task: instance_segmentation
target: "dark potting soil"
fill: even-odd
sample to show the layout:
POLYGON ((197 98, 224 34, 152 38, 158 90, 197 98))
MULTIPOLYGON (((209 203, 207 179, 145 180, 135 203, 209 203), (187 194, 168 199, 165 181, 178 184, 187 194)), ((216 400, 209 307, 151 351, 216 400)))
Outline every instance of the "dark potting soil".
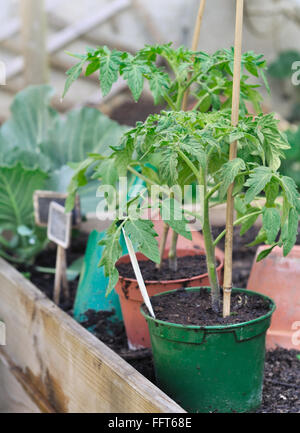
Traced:
POLYGON ((250 296, 242 292, 238 293, 233 292, 231 298, 231 315, 225 319, 218 313, 214 312, 211 306, 211 302, 210 293, 205 289, 194 292, 183 288, 167 294, 162 297, 155 297, 151 298, 152 305, 157 319, 173 323, 187 325, 208 326, 236 324, 252 320, 267 314, 270 310, 270 303, 258 296, 250 296))
MULTIPOLYGON (((54 283, 54 274, 41 272, 36 269, 38 267, 55 268, 56 262, 56 253, 57 249, 54 244, 50 243, 46 250, 42 251, 38 256, 35 263, 32 265, 18 265, 17 269, 44 293, 48 298, 53 299, 54 283)), ((68 266, 77 259, 81 257, 86 248, 88 237, 87 235, 80 233, 76 233, 72 240, 72 246, 66 251, 67 262, 68 266)), ((71 314, 76 294, 78 284, 78 280, 69 281, 70 299, 64 299, 62 292, 59 305, 63 310, 71 314)))
MULTIPOLYGON (((266 354, 265 375, 263 398, 263 403, 258 412, 271 413, 284 413, 295 412, 300 413, 300 361, 296 355, 300 356, 300 352, 279 348, 266 354)), ((133 352, 128 350, 126 333, 123 324, 112 323, 107 312, 97 313, 90 311, 86 313, 87 319, 83 326, 88 329, 93 328, 94 335, 122 357, 144 376, 155 384, 155 377, 151 353, 149 349, 133 352)), ((247 281, 257 247, 244 247, 247 243, 253 240, 258 230, 254 228, 250 229, 241 239, 239 235, 239 230, 235 227, 233 260, 234 272, 234 286, 242 288, 246 287, 247 281)), ((24 274, 51 299, 53 295, 54 275, 37 272, 35 266, 55 267, 56 249, 53 245, 39 255, 34 266, 25 267, 21 266, 17 269, 24 274)), ((81 256, 86 248, 87 236, 80 235, 77 239, 73 239, 72 245, 67 254, 68 265, 81 256)), ((72 316, 73 302, 77 287, 77 281, 70 282, 71 299, 68 303, 62 299, 60 305, 62 309, 72 316)), ((224 229, 216 226, 213 230, 215 236, 224 229)), ((299 228, 298 244, 300 244, 300 226, 299 228)), ((223 248, 222 242, 218 245, 223 248)))
POLYGON ((262 405, 257 412, 262 413, 300 413, 300 352, 293 350, 288 350, 281 348, 276 348, 278 349, 266 353, 265 373, 263 393, 263 400, 262 405))
MULTIPOLYGON (((156 269, 156 264, 148 260, 139 261, 141 272, 145 281, 152 281, 169 280, 184 279, 207 273, 207 269, 206 265, 205 256, 201 254, 194 256, 177 257, 177 264, 178 268, 176 272, 170 269, 168 259, 163 260, 161 269, 156 269)), ((119 272, 123 277, 136 279, 131 263, 122 263, 117 266, 119 272)))

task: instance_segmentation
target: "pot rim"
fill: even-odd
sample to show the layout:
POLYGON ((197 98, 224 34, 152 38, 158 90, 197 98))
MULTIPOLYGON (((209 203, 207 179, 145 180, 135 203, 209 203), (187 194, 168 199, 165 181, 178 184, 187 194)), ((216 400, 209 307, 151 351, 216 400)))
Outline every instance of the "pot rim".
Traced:
MULTIPOLYGON (((226 330, 234 330, 241 327, 251 325, 257 323, 266 319, 270 318, 276 309, 276 305, 274 301, 269 297, 260 293, 256 292, 246 289, 232 288, 232 291, 235 291, 245 293, 252 295, 256 295, 270 302, 270 311, 264 315, 246 322, 241 322, 236 324, 222 325, 211 325, 207 326, 175 324, 176 323, 169 322, 154 318, 147 313, 145 313, 143 309, 144 303, 140 306, 140 311, 146 320, 151 320, 151 321, 161 325, 172 327, 180 329, 197 330, 217 331, 226 330)), ((204 289, 210 290, 210 286, 205 286, 201 287, 185 287, 184 289, 188 291, 194 291, 204 289)), ((150 299, 154 297, 166 295, 175 291, 176 290, 171 290, 166 292, 160 293, 153 296, 150 299)))
MULTIPOLYGON (((199 279, 200 277, 204 279, 204 278, 208 277, 208 272, 196 275, 192 277, 183 278, 179 279, 165 280, 146 280, 144 281, 146 285, 164 284, 162 285, 173 283, 184 283, 188 281, 193 281, 199 279)), ((216 269, 217 272, 221 271, 223 267, 224 263, 224 259, 217 253, 215 253, 215 258, 220 262, 216 269)), ((133 283, 137 283, 137 280, 133 278, 125 277, 119 274, 119 279, 133 283)), ((116 265, 123 259, 129 257, 129 263, 131 263, 129 254, 126 254, 119 259, 116 263, 116 265)), ((195 252, 195 250, 191 248, 188 249, 180 248, 177 250, 180 251, 195 252)), ((201 249, 194 255, 202 255, 206 256, 205 250, 201 249)), ((136 254, 142 254, 141 252, 136 254)), ((187 257, 190 254, 186 254, 187 257)), ((151 260, 148 257, 147 260, 151 260)))

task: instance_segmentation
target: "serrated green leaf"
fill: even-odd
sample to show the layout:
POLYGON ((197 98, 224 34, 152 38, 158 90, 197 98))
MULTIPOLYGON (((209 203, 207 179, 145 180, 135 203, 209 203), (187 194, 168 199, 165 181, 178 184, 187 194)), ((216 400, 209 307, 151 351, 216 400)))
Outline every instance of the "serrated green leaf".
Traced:
POLYGON ((188 223, 183 214, 183 210, 178 201, 173 198, 169 198, 163 200, 161 204, 161 215, 164 222, 168 224, 175 232, 192 241, 192 235, 188 228, 188 223))
POLYGON ((285 176, 284 175, 281 179, 282 185, 283 190, 288 202, 292 206, 296 208, 299 204, 299 193, 297 189, 297 187, 293 179, 289 177, 285 176))
POLYGON ((102 94, 105 97, 110 91, 113 85, 118 79, 122 53, 116 50, 111 51, 105 47, 104 54, 100 58, 100 83, 102 94))
POLYGON ((168 74, 165 73, 160 71, 156 71, 150 75, 150 89, 153 95, 154 101, 155 105, 156 104, 160 103, 166 91, 169 89, 170 85, 170 80, 168 74))
POLYGON ((255 212, 261 211, 260 210, 259 208, 249 207, 248 211, 247 209, 247 214, 250 216, 241 224, 240 235, 241 236, 242 236, 254 225, 256 221, 259 216, 259 214, 255 212), (253 214, 255 215, 250 215, 253 214))
POLYGON ((171 148, 166 148, 162 151, 161 156, 161 158, 159 170, 159 173, 163 181, 167 182, 169 186, 173 186, 176 182, 178 177, 177 167, 178 163, 178 155, 176 151, 175 151, 171 148))
POLYGON ((220 193, 220 197, 221 199, 226 195, 228 188, 234 181, 238 173, 246 168, 245 164, 243 160, 239 158, 236 158, 230 161, 229 161, 222 166, 220 173, 221 182, 220 193))
POLYGON ((267 236, 265 230, 262 228, 261 228, 258 234, 255 239, 255 240, 250 243, 249 243, 245 246, 250 247, 255 246, 266 242, 267 240, 267 236))
POLYGON ((118 271, 115 266, 116 263, 122 255, 122 249, 120 243, 120 238, 121 230, 115 221, 107 231, 105 239, 99 242, 99 244, 105 247, 103 251, 101 259, 99 263, 99 267, 104 266, 104 275, 109 278, 109 282, 106 291, 106 296, 114 289, 118 281, 119 275, 118 271))
POLYGON ((237 196, 236 198, 235 196, 234 204, 235 208, 238 213, 239 217, 247 213, 247 207, 244 201, 241 197, 237 196))
POLYGON ((147 66, 144 62, 133 61, 132 62, 128 62, 122 71, 124 79, 127 80, 128 84, 133 96, 136 103, 139 99, 143 90, 144 82, 144 76, 149 70, 147 66))
POLYGON ((91 75, 98 70, 99 70, 100 66, 100 62, 99 58, 96 58, 95 60, 88 65, 85 72, 85 76, 89 76, 91 75))
POLYGON ((84 57, 81 61, 69 69, 66 73, 67 77, 68 77, 66 81, 62 97, 63 99, 70 88, 74 81, 76 81, 82 73, 83 67, 86 61, 86 57, 84 57))
POLYGON ((197 140, 191 136, 187 136, 184 140, 180 141, 179 145, 181 149, 189 155, 196 158, 199 163, 201 167, 206 168, 207 160, 205 149, 201 143, 197 140))
POLYGON ((119 176, 126 176, 128 171, 128 166, 132 161, 132 154, 134 149, 133 146, 133 142, 132 137, 126 137, 122 144, 120 148, 116 149, 113 155, 114 157, 114 163, 117 170, 118 170, 119 176))
POLYGON ((265 186, 266 204, 267 207, 272 207, 274 204, 279 194, 279 184, 277 180, 277 179, 272 178, 270 182, 265 186))
POLYGON ((258 167, 253 171, 255 172, 251 173, 245 185, 245 186, 249 188, 246 193, 245 196, 245 202, 247 203, 251 203, 254 199, 265 187, 267 183, 269 183, 273 175, 272 170, 268 167, 258 167))
POLYGON ((116 167, 115 161, 113 158, 109 158, 102 161, 100 163, 92 176, 93 179, 97 179, 101 180, 102 184, 105 185, 110 185, 115 186, 117 182, 119 176, 118 175, 118 171, 116 167))
POLYGON ((235 196, 243 190, 245 182, 245 177, 244 175, 240 175, 235 178, 233 192, 233 196, 235 196))
POLYGON ((158 243, 156 239, 157 234, 153 228, 153 223, 149 220, 137 219, 131 220, 130 218, 125 224, 124 229, 126 234, 131 240, 134 246, 143 254, 151 260, 156 263, 160 263, 160 258, 158 246, 158 243))
POLYGON ((298 231, 299 215, 295 208, 291 208, 289 212, 288 218, 284 225, 282 230, 283 252, 284 256, 287 256, 295 244, 296 242, 298 231))
POLYGON ((278 233, 280 229, 281 221, 280 213, 278 211, 275 207, 265 207, 263 210, 263 226, 266 232, 267 236, 267 240, 269 244, 272 244, 275 240, 278 233))
POLYGON ((273 244, 271 247, 270 247, 263 250, 258 254, 256 261, 258 262, 262 260, 268 256, 272 251, 274 248, 274 247, 278 245, 278 243, 273 244))

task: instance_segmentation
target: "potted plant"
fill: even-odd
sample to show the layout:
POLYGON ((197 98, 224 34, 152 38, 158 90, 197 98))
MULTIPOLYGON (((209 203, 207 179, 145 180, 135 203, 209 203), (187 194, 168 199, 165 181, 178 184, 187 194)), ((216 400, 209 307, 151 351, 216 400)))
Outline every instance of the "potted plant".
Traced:
MULTIPOLYGON (((170 44, 143 47, 135 56, 125 52, 111 51, 106 47, 100 47, 96 49, 89 49, 85 55, 73 55, 79 59, 79 63, 69 70, 64 95, 74 80, 78 78, 87 62, 86 76, 100 70, 100 86, 104 96, 109 93, 114 82, 121 76, 127 81, 135 101, 139 101, 144 85, 144 80, 148 81, 155 103, 164 102, 170 113, 181 110, 185 93, 189 90, 193 98, 193 113, 224 109, 230 106, 232 98, 233 50, 219 50, 214 55, 189 50, 183 47, 175 49, 170 44)), ((72 208, 75 194, 78 188, 86 182, 84 174, 89 166, 94 165, 95 177, 101 179, 103 184, 115 185, 119 175, 126 176, 130 174, 142 178, 148 189, 154 184, 172 186, 175 178, 167 167, 162 166, 159 154, 152 151, 152 135, 143 131, 142 124, 138 124, 136 129, 125 135, 119 148, 115 147, 113 155, 108 158, 98 154, 93 154, 79 166, 69 188, 68 210, 72 208), (128 140, 132 143, 127 146, 128 140)), ((177 288, 183 286, 208 284, 208 274, 201 275, 197 273, 176 279, 177 256, 188 256, 195 255, 195 251, 177 249, 178 233, 190 239, 191 235, 185 228, 186 220, 165 219, 159 254, 154 253, 146 241, 139 244, 140 252, 150 259, 160 263, 158 269, 168 256, 169 266, 175 277, 155 280, 151 278, 146 281, 150 295, 166 290, 177 288), (166 241, 170 227, 173 231, 170 248, 166 249, 166 241)), ((138 310, 142 301, 135 278, 122 276, 118 282, 118 272, 113 270, 115 260, 108 259, 109 263, 105 268, 106 275, 115 276, 110 279, 109 292, 117 285, 117 290, 121 298, 122 309, 130 347, 149 347, 150 343, 146 323, 138 310)), ((244 74, 241 79, 242 91, 242 111, 247 113, 245 101, 249 100, 257 111, 261 111, 260 104, 262 99, 255 86, 247 82, 248 76, 244 74)), ((243 62, 248 72, 257 78, 260 74, 264 78, 265 61, 260 57, 251 52, 243 54, 243 62)), ((178 177, 179 195, 183 193, 184 187, 193 183, 200 185, 199 181, 186 165, 178 177)), ((174 164, 174 175, 176 171, 176 157, 168 149, 164 156, 163 163, 171 169, 174 164)), ((108 243, 120 236, 122 230, 114 223, 108 233, 108 243)), ((114 259, 120 257, 122 251, 112 241, 114 259)), ((219 278, 222 266, 222 258, 219 254, 217 271, 219 278)), ((118 264, 129 263, 130 259, 126 256, 122 258, 118 264)), ((215 261, 214 247, 209 249, 211 260, 215 261)), ((149 225, 142 234, 153 229, 149 225)), ((101 263, 106 263, 104 255, 101 263)))
POLYGON ((134 174, 146 180, 148 185, 159 184, 161 193, 156 200, 143 200, 140 194, 130 198, 122 208, 123 215, 112 224, 103 243, 106 247, 100 263, 110 277, 109 291, 118 283, 118 272, 115 265, 121 254, 119 240, 122 227, 138 249, 154 261, 159 262, 160 256, 152 221, 143 219, 144 208, 169 208, 169 218, 166 222, 178 233, 186 234, 186 224, 182 202, 175 194, 168 195, 157 172, 170 184, 181 184, 182 173, 189 173, 189 183, 195 182, 202 190, 201 213, 192 213, 202 221, 210 288, 193 288, 160 294, 152 298, 156 318, 151 317, 144 309, 143 313, 148 322, 158 383, 189 411, 244 411, 254 409, 260 404, 264 361, 265 337, 275 306, 272 300, 256 293, 239 289, 233 289, 231 314, 223 318, 221 312, 221 293, 216 268, 214 248, 226 231, 214 240, 210 228, 209 209, 210 201, 223 200, 229 188, 234 184, 232 195, 238 215, 234 225, 241 225, 243 234, 253 225, 258 216, 262 214, 263 226, 253 243, 270 242, 270 247, 259 256, 258 260, 266 257, 275 246, 283 246, 284 254, 288 254, 295 242, 299 216, 299 195, 293 180, 278 173, 283 150, 289 146, 286 138, 277 128, 278 123, 273 114, 250 116, 242 111, 233 124, 230 110, 222 110, 203 113, 195 109, 189 112, 179 111, 165 111, 158 115, 153 115, 126 133, 119 147, 114 149, 114 166, 124 174, 129 167, 134 174), (237 145, 237 156, 228 161, 232 141, 237 145), (256 197, 263 194, 266 201, 263 205, 252 204, 256 197), (284 205, 280 209, 275 200, 282 193, 284 205), (159 169, 152 163, 156 158, 159 162, 159 169), (138 162, 141 172, 134 168, 138 162))

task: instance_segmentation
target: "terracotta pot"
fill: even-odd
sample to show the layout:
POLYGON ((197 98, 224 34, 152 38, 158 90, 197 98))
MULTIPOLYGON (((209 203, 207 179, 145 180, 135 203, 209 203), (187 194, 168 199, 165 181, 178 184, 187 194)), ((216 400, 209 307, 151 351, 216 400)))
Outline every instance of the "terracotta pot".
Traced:
MULTIPOLYGON (((119 280, 116 286, 116 290, 120 298, 121 307, 128 340, 128 345, 130 349, 151 348, 150 337, 148 327, 145 319, 140 312, 140 308, 143 301, 137 281, 133 279, 120 276, 119 280)), ((188 278, 175 280, 157 281, 145 281, 148 293, 150 297, 156 294, 184 287, 206 286, 209 285, 208 273, 188 278)), ((177 257, 187 256, 205 255, 204 250, 190 247, 188 248, 177 248, 177 257)), ((220 281, 222 280, 223 258, 223 254, 220 250, 216 250, 216 258, 219 263, 217 270, 220 281)), ((130 267, 130 257, 127 255, 121 258, 117 263, 128 263, 130 267)), ((137 253, 138 260, 149 260, 140 253, 137 253)), ((164 258, 168 258, 168 249, 166 249, 164 258)))
MULTIPOLYGON (((288 349, 293 349, 300 350, 300 246, 295 246, 287 257, 283 257, 281 248, 275 247, 269 256, 260 262, 256 263, 256 257, 254 261, 249 279, 247 289, 256 291, 265 295, 272 297, 277 307, 272 319, 272 323, 267 335, 266 345, 269 350, 278 346, 284 347, 288 349)), ((263 250, 269 246, 260 246, 257 251, 257 255, 263 250)))

